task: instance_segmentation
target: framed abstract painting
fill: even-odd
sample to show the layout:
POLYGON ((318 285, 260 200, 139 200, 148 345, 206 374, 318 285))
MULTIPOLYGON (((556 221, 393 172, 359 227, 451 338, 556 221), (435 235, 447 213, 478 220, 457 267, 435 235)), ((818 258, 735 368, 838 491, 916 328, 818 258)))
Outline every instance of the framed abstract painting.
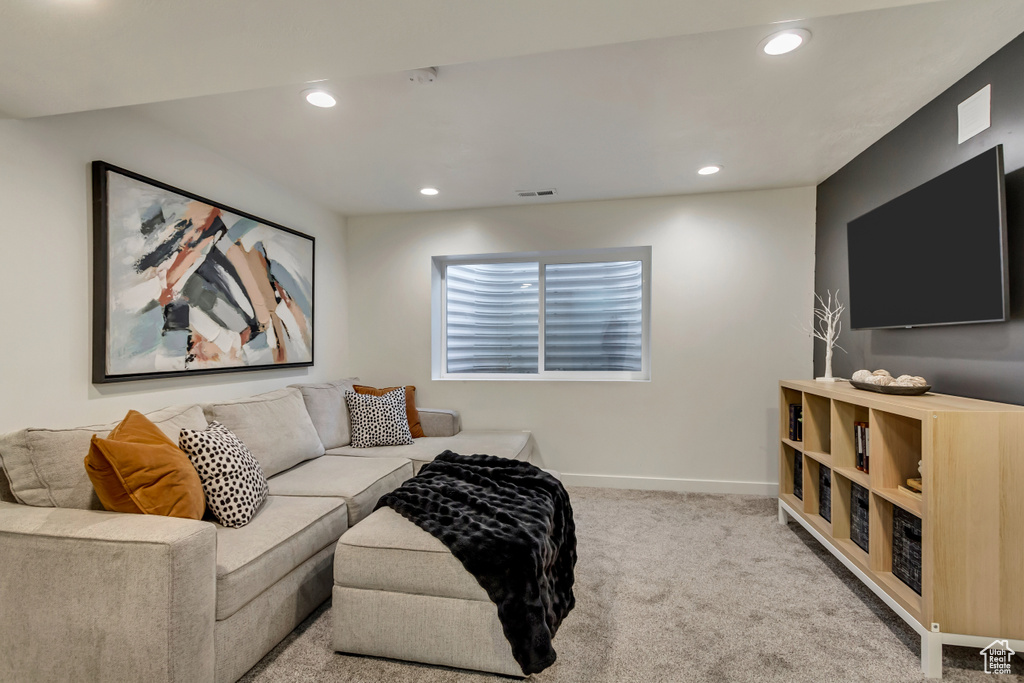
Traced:
POLYGON ((93 163, 94 255, 93 382, 102 383, 313 365, 315 240, 308 235, 98 160, 93 163))

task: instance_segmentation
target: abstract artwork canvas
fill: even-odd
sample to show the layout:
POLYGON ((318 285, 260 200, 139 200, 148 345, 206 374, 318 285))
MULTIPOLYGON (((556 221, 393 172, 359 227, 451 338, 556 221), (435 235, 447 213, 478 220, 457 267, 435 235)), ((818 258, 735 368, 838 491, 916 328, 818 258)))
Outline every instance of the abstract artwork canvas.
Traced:
POLYGON ((93 381, 99 383, 168 377, 193 374, 313 365, 314 239, 307 235, 97 160, 93 165, 94 221, 94 356, 93 381))

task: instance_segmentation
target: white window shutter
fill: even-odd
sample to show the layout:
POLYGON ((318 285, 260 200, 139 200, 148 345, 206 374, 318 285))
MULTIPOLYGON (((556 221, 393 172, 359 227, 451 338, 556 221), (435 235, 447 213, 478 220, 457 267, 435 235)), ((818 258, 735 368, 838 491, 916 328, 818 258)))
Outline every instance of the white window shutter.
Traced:
POLYGON ((545 371, 642 371, 643 299, 643 270, 641 261, 587 262, 545 265, 545 371))
POLYGON ((539 315, 539 268, 537 263, 518 262, 463 265, 448 265, 446 269, 446 327, 447 373, 538 373, 539 315))

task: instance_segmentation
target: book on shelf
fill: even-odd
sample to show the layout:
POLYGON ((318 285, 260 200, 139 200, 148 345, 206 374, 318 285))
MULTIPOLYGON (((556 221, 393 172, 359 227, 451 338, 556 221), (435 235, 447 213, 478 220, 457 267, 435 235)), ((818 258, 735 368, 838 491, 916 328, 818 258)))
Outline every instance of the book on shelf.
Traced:
POLYGON ((864 432, 864 472, 869 474, 870 466, 870 430, 867 423, 864 423, 863 434, 864 432))
POLYGON ((918 478, 908 478, 906 482, 906 487, 910 489, 915 492, 920 493, 922 492, 922 480, 919 476, 918 478))
POLYGON ((898 488, 901 492, 905 493, 919 500, 923 499, 920 491, 916 491, 903 485, 899 485, 898 488))
POLYGON ((855 451, 855 466, 857 470, 863 471, 863 455, 861 422, 854 422, 854 429, 855 451))
POLYGON ((855 468, 868 474, 869 470, 869 436, 870 430, 867 422, 861 422, 859 421, 854 423, 855 450, 855 468))
POLYGON ((788 438, 793 441, 802 441, 802 404, 789 404, 789 434, 788 438))

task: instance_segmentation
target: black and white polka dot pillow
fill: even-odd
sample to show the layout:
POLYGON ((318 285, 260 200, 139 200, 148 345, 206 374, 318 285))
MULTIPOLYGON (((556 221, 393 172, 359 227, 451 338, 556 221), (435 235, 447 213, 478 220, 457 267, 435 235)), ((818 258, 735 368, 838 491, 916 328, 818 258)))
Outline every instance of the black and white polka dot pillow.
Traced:
POLYGON ((240 440, 230 430, 214 420, 203 431, 180 429, 179 446, 188 456, 199 475, 206 498, 207 507, 223 526, 236 528, 242 527, 250 521, 268 495, 268 484, 262 468, 257 460, 240 440))
POLYGON ((345 391, 345 398, 350 413, 351 435, 351 446, 355 448, 365 448, 377 446, 410 445, 414 443, 408 423, 406 408, 405 389, 401 387, 378 397, 367 394, 360 394, 350 391, 345 391))

